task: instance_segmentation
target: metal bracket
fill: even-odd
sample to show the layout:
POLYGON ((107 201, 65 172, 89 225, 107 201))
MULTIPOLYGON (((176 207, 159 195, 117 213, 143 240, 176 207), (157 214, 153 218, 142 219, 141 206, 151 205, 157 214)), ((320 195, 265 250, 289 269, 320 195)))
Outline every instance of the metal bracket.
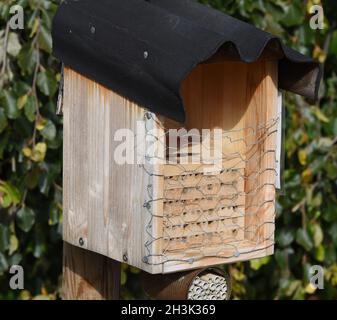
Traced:
POLYGON ((63 102, 64 84, 64 65, 62 62, 61 72, 61 76, 59 88, 57 104, 56 115, 61 116, 63 115, 63 102))

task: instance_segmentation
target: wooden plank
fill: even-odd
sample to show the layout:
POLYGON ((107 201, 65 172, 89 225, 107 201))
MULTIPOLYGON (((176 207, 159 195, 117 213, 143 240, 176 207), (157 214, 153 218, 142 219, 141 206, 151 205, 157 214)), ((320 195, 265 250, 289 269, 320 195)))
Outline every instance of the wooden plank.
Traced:
MULTIPOLYGON (((184 188, 200 186, 204 186, 216 184, 220 183, 229 184, 237 180, 244 181, 244 170, 237 170, 228 172, 227 171, 214 175, 209 175, 202 173, 188 174, 173 176, 165 176, 165 184, 164 186, 165 190, 175 189, 180 188, 184 188)), ((167 175, 167 172, 164 172, 164 175, 167 175)))
POLYGON ((121 272, 120 263, 93 252, 76 247, 64 242, 63 259, 63 275, 62 298, 65 300, 115 300, 119 299, 120 287, 120 278, 121 272))
MULTIPOLYGON (((247 80, 248 85, 247 94, 252 97, 249 102, 245 116, 245 126, 257 130, 257 126, 266 123, 270 123, 277 115, 277 97, 278 93, 277 82, 277 62, 273 61, 264 61, 254 65, 249 73, 247 80)), ((267 150, 276 150, 276 133, 269 134, 277 129, 277 121, 273 127, 259 131, 266 137, 261 142, 250 148, 247 148, 247 159, 257 153, 259 161, 255 162, 248 162, 246 166, 245 174, 248 178, 256 171, 260 172, 266 169, 275 169, 275 157, 276 153, 271 152, 266 155, 267 150)), ((264 175, 260 175, 257 180, 248 179, 245 186, 246 198, 246 211, 255 206, 264 202, 275 198, 275 171, 270 170, 264 175), (258 190, 258 186, 269 185, 258 190)), ((255 233, 247 228, 246 234, 246 238, 250 240, 262 242, 272 236, 274 232, 273 224, 264 222, 270 222, 274 221, 274 216, 275 206, 272 202, 260 207, 255 215, 246 215, 246 226, 257 225, 261 226, 255 233)), ((253 145, 256 141, 256 137, 251 136, 246 138, 249 145, 253 145)), ((268 247, 266 254, 272 253, 273 247, 268 247)))
POLYGON ((66 68, 64 74, 64 200, 64 240, 72 244, 101 254, 116 260, 127 262, 132 265, 152 273, 156 267, 157 272, 161 272, 161 266, 152 266, 144 262, 144 257, 148 255, 145 245, 149 240, 147 230, 151 216, 144 207, 144 203, 148 200, 148 185, 153 184, 152 169, 150 164, 148 173, 142 166, 134 164, 118 164, 115 160, 115 151, 123 141, 116 141, 115 134, 120 129, 126 129, 136 133, 137 123, 144 124, 144 116, 146 110, 71 70, 66 68), (81 238, 82 245, 78 244, 81 238))
MULTIPOLYGON (((224 63, 205 64, 197 66, 187 78, 183 84, 182 93, 184 100, 187 120, 185 126, 189 129, 195 128, 200 130, 205 129, 219 129, 230 131, 244 128, 243 116, 246 110, 246 97, 243 91, 245 90, 247 73, 250 65, 245 63, 222 62, 224 63)), ((241 129, 237 136, 233 133, 233 137, 240 139, 243 131, 241 129)))
POLYGON ((163 235, 164 239, 183 238, 193 237, 206 234, 209 235, 224 232, 228 232, 229 236, 235 235, 234 239, 240 240, 241 236, 236 235, 239 231, 242 236, 242 241, 244 235, 243 231, 244 227, 244 217, 238 217, 235 219, 219 219, 211 221, 198 222, 192 223, 186 223, 183 225, 172 225, 168 224, 164 229, 164 233, 163 235))
POLYGON ((217 197, 223 195, 229 199, 233 199, 234 202, 243 191, 244 181, 241 181, 241 184, 239 181, 235 184, 231 183, 226 184, 220 183, 201 186, 181 188, 172 189, 164 190, 164 198, 166 201, 175 200, 190 200, 204 198, 213 197, 217 197))
POLYGON ((222 256, 219 255, 219 246, 209 247, 209 250, 200 255, 201 251, 197 249, 170 256, 168 261, 164 265, 163 273, 171 273, 186 270, 201 268, 207 266, 213 266, 232 263, 254 259, 261 258, 271 254, 268 250, 269 247, 273 247, 274 243, 273 241, 266 241, 266 243, 260 244, 255 244, 254 242, 246 241, 238 243, 241 249, 241 253, 239 256, 235 256, 236 249, 234 245, 237 243, 233 242, 227 246, 229 247, 224 246, 221 252, 222 256))
POLYGON ((182 164, 178 163, 172 164, 169 163, 164 165, 162 170, 162 174, 166 177, 183 176, 183 177, 196 175, 197 176, 201 174, 211 176, 216 176, 219 174, 221 174, 224 169, 228 171, 236 172, 242 170, 242 161, 237 158, 230 160, 220 164, 207 164, 203 163, 195 164, 182 164))
MULTIPOLYGON (((277 84, 278 78, 278 65, 275 61, 266 63, 267 85, 266 91, 268 92, 267 98, 267 106, 271 106, 267 110, 267 119, 280 117, 281 115, 277 114, 278 110, 278 88, 277 84)), ((265 196, 265 200, 274 199, 275 203, 269 203, 266 208, 264 220, 272 223, 265 224, 263 231, 263 237, 267 241, 275 242, 275 229, 276 207, 276 187, 271 187, 266 190, 265 196)), ((266 141, 266 150, 274 149, 276 150, 277 146, 277 134, 271 134, 266 141)), ((263 166, 268 168, 272 168, 276 169, 276 152, 272 157, 265 157, 263 161, 264 161, 263 166)), ((274 246, 269 246, 266 250, 266 255, 270 255, 274 253, 274 246)), ((276 186, 276 171, 270 173, 269 178, 273 181, 276 186)), ((269 182, 266 176, 264 181, 269 182)))
POLYGON ((175 226, 182 225, 188 223, 195 223, 200 222, 200 223, 226 219, 233 219, 233 223, 236 223, 235 219, 239 218, 244 216, 245 212, 244 211, 244 205, 243 208, 232 209, 234 207, 220 208, 213 209, 207 210, 201 210, 200 208, 189 211, 184 208, 183 207, 179 215, 164 215, 163 220, 164 218, 164 227, 169 226, 175 226))
MULTIPOLYGON (((151 170, 157 174, 149 177, 150 181, 149 185, 151 186, 148 191, 150 195, 149 196, 152 200, 148 209, 148 226, 147 233, 152 234, 148 238, 146 248, 149 252, 149 254, 145 253, 145 259, 152 267, 152 272, 162 272, 162 255, 163 247, 162 249, 163 241, 162 242, 163 234, 163 223, 164 191, 164 177, 162 171, 163 166, 159 164, 154 164, 151 169, 151 170)), ((153 135, 159 139, 154 144, 154 150, 160 150, 164 141, 161 140, 164 134, 162 121, 164 121, 163 117, 157 117, 153 114, 153 120, 146 124, 150 131, 151 129, 153 135)))
POLYGON ((233 214, 240 214, 241 209, 245 207, 244 201, 246 197, 241 196, 236 199, 235 203, 231 199, 220 196, 221 197, 212 197, 200 199, 187 200, 179 201, 169 201, 164 204, 164 215, 169 217, 183 215, 192 216, 194 215, 199 216, 207 211, 208 214, 213 215, 214 211, 221 216, 229 216, 233 214))

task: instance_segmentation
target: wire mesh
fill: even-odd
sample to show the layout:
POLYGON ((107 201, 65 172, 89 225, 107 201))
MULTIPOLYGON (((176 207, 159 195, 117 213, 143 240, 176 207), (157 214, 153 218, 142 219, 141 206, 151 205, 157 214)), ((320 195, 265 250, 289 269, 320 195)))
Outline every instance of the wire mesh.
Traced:
POLYGON ((274 246, 275 212, 275 188, 277 174, 276 167, 276 140, 280 118, 276 117, 264 123, 259 123, 254 127, 250 126, 237 129, 222 131, 220 135, 200 134, 195 131, 183 131, 168 129, 154 114, 146 112, 144 116, 145 135, 143 168, 148 180, 147 189, 147 198, 144 203, 145 213, 149 219, 146 228, 145 256, 143 262, 153 265, 163 264, 171 262, 192 264, 204 258, 220 259, 223 263, 250 258, 252 254, 265 251, 274 246), (203 153, 207 153, 207 157, 203 157, 203 153))

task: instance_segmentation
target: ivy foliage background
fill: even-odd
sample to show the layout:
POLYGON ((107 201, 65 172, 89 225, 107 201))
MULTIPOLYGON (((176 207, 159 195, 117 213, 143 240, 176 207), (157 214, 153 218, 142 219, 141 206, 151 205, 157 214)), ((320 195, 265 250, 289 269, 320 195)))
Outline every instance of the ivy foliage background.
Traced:
MULTIPOLYGON (((316 105, 310 105, 303 98, 286 93, 285 195, 279 197, 276 238, 276 250, 274 256, 243 263, 227 266, 233 278, 233 297, 239 299, 337 299, 337 65, 337 0, 200 0, 202 2, 255 25, 279 36, 292 47, 307 55, 312 56, 324 64, 325 74, 319 101, 316 105), (310 9, 313 4, 323 5, 325 13, 324 30, 312 30, 309 25, 310 9), (309 283, 309 268, 313 265, 324 266, 325 290, 316 290, 309 283)), ((60 65, 51 55, 52 42, 50 32, 52 18, 58 6, 57 0, 1 0, 0 5, 0 299, 55 299, 59 297, 62 255, 61 228, 62 220, 62 119, 55 116, 58 83, 60 79, 60 65), (25 272, 25 290, 15 291, 9 289, 9 267, 14 264, 23 265, 25 272), (18 3, 24 8, 25 30, 13 30, 9 29, 10 7, 18 3)), ((138 270, 124 266, 122 272, 123 298, 144 298, 140 287, 138 270)))

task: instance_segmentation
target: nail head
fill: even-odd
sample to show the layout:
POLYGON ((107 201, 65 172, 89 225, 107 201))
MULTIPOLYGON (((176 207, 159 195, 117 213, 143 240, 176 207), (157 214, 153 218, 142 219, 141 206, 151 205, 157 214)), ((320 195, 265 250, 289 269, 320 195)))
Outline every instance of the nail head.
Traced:
POLYGON ((84 245, 84 241, 83 238, 79 238, 79 245, 82 246, 84 245))

